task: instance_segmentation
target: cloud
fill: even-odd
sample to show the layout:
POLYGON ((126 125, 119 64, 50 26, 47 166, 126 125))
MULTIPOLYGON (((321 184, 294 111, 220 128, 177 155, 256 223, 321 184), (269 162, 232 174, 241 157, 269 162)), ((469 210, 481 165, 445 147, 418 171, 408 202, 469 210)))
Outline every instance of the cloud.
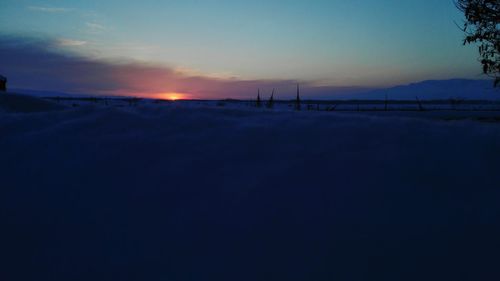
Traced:
POLYGON ((52 7, 34 6, 29 6, 28 9, 33 11, 49 13, 64 13, 73 11, 74 9, 65 8, 57 7, 52 7))
POLYGON ((62 39, 57 40, 57 42, 60 46, 67 47, 73 47, 82 46, 87 44, 87 41, 75 40, 62 38, 62 39))
MULTIPOLYGON (((191 98, 254 98, 259 87, 264 97, 274 88, 278 89, 277 98, 293 98, 295 91, 296 80, 276 80, 272 79, 254 80, 245 80, 233 78, 217 78, 200 74, 192 75, 181 72, 172 67, 125 60, 104 60, 75 55, 66 51, 62 47, 81 46, 86 42, 66 39, 61 40, 0 36, 0 73, 9 78, 11 87, 29 89, 108 95, 127 95, 153 97, 159 97, 163 94, 171 92, 182 93, 191 98)), ((361 91, 362 89, 351 87, 316 87, 309 83, 302 83, 304 96, 316 98, 361 91)))
POLYGON ((85 24, 89 32, 96 33, 98 33, 106 31, 107 29, 106 27, 98 23, 94 22, 86 22, 85 24))

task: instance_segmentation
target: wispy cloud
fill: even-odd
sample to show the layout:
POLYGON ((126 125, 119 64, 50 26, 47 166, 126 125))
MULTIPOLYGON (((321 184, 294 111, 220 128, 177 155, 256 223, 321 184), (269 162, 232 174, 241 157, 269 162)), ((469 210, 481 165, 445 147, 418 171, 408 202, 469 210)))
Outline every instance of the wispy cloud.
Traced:
POLYGON ((57 42, 58 45, 64 47, 71 47, 82 46, 87 44, 87 41, 77 40, 62 38, 60 39, 58 39, 57 42))
POLYGON ((59 7, 55 7, 37 6, 28 6, 28 9, 33 11, 49 13, 64 13, 73 11, 74 9, 65 8, 59 7))
POLYGON ((96 33, 98 33, 106 31, 107 29, 104 25, 94 22, 86 22, 85 24, 89 32, 96 33))

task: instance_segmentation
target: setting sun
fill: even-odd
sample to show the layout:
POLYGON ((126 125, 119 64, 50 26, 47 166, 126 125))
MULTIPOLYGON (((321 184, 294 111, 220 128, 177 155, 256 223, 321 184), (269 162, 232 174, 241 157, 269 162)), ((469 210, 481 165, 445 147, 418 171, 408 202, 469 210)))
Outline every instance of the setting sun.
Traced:
POLYGON ((163 99, 175 101, 177 100, 184 99, 186 98, 186 94, 175 92, 170 92, 166 93, 163 93, 158 96, 163 99))

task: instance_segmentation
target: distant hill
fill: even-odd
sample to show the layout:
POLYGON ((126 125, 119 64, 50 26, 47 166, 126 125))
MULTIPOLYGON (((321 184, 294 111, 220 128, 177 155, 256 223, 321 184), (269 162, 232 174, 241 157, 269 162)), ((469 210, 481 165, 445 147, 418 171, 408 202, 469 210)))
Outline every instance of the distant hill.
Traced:
POLYGON ((80 94, 74 94, 62 92, 54 91, 33 90, 27 89, 9 89, 9 92, 20 93, 31 96, 42 97, 87 97, 90 95, 80 94))
POLYGON ((418 98, 423 100, 442 99, 459 98, 471 100, 500 100, 500 88, 494 88, 491 80, 450 79, 452 80, 430 80, 384 89, 379 89, 370 91, 360 94, 353 95, 352 98, 359 99, 385 99, 386 95, 389 99, 396 100, 414 100, 418 95, 418 98))

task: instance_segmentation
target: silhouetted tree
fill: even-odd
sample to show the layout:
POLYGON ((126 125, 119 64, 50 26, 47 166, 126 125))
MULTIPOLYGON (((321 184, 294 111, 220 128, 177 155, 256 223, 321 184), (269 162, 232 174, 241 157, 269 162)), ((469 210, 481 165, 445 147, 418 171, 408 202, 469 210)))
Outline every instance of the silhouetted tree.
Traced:
POLYGON ((272 93, 268 102, 267 107, 269 108, 273 108, 274 104, 274 98, 275 88, 274 90, 273 88, 272 93))
POLYGON ((297 84, 297 93, 295 105, 295 109, 298 111, 302 110, 301 109, 301 105, 300 94, 299 84, 297 84))
POLYGON ((256 104, 257 107, 261 107, 261 100, 260 93, 260 89, 258 89, 258 94, 256 104))
POLYGON ((495 86, 500 84, 500 0, 457 0, 456 5, 460 10, 464 12, 466 19, 463 26, 463 30, 466 35, 464 41, 464 45, 474 43, 480 43, 479 50, 481 64, 483 65, 483 72, 491 77, 495 78, 495 86))

